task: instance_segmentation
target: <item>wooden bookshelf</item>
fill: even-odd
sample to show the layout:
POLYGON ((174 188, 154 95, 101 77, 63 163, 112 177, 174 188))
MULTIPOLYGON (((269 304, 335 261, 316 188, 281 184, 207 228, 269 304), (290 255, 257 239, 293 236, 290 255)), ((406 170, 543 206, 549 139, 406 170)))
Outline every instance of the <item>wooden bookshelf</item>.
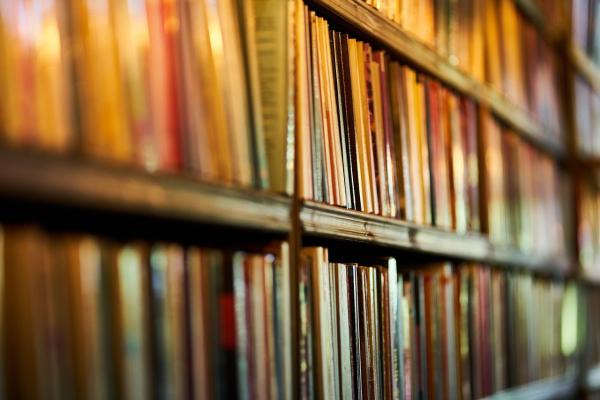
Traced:
POLYGON ((518 399, 539 400, 562 399, 573 397, 577 392, 577 381, 575 375, 567 375, 567 376, 545 379, 522 386, 505 390, 497 393, 492 396, 485 398, 488 399, 499 400, 518 399))
POLYGON ((484 235, 475 233, 463 234, 437 228, 420 226, 406 222, 314 202, 306 200, 300 210, 300 220, 304 233, 308 235, 348 240, 442 256, 482 262, 500 266, 518 267, 541 273, 560 275, 560 271, 566 271, 570 261, 531 256, 511 247, 493 246, 484 235))
POLYGON ((153 174, 140 171, 133 171, 128 167, 112 167, 92 162, 34 153, 1 149, 0 154, 0 196, 5 199, 26 200, 44 204, 56 204, 103 211, 111 211, 151 217, 157 217, 254 229, 284 233, 290 231, 290 199, 281 196, 250 190, 237 189, 203 183, 195 179, 166 174, 153 174))
POLYGON ((342 21, 374 42, 380 44, 406 61, 421 70, 429 74, 467 96, 490 108, 495 115, 514 129, 527 140, 541 150, 558 159, 563 159, 565 155, 565 149, 563 143, 557 139, 557 135, 548 135, 546 128, 534 121, 528 113, 511 103, 500 94, 481 82, 476 81, 453 65, 449 61, 408 33, 399 26, 361 0, 307 0, 311 3, 332 14, 334 18, 342 21))

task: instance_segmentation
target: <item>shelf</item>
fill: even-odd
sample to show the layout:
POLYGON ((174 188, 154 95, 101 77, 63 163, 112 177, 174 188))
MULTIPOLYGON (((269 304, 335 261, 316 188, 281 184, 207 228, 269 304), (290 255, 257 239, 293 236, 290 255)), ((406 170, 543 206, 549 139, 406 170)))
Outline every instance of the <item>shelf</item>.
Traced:
POLYGON ((584 51, 574 44, 568 47, 568 55, 571 62, 577 71, 592 87, 597 93, 600 93, 600 68, 586 55, 584 51))
POLYGON ((361 242, 443 256, 522 268, 541 274, 560 275, 560 271, 565 271, 568 264, 566 260, 559 260, 542 257, 533 257, 512 248, 493 247, 485 236, 475 233, 463 234, 431 227, 424 227, 402 221, 309 201, 305 201, 300 211, 300 219, 303 230, 306 235, 317 236, 361 242))
POLYGON ((168 174, 153 174, 140 171, 133 171, 129 168, 107 166, 92 162, 33 153, 0 149, 0 197, 46 204, 56 204, 101 211, 122 212, 134 215, 149 216, 277 232, 286 232, 290 230, 290 200, 284 197, 250 190, 230 188, 202 183, 194 179, 168 174))
POLYGON ((529 114, 509 102, 498 93, 486 85, 476 81, 460 70, 434 51, 408 33, 395 23, 391 21, 378 11, 359 0, 306 0, 333 14, 376 43, 380 43, 390 51, 397 54, 406 61, 443 82, 447 85, 489 107, 496 116, 516 130, 526 139, 540 149, 556 158, 564 158, 565 154, 564 146, 555 135, 548 135, 543 127, 532 119, 529 114))
POLYGON ((539 400, 562 399, 571 398, 576 394, 577 388, 577 383, 574 376, 564 376, 562 377, 545 379, 526 385, 502 391, 486 398, 486 399, 501 400, 516 399, 539 400))
POLYGON ((589 392, 600 391, 600 365, 598 365, 587 371, 584 382, 584 389, 589 392))

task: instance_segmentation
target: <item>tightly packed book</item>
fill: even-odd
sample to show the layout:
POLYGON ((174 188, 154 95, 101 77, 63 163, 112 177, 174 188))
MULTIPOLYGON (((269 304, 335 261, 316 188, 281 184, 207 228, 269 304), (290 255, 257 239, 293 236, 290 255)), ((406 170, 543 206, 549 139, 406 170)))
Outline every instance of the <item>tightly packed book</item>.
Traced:
POLYGON ((126 2, 79 0, 57 0, 41 1, 5 0, 0 5, 0 82, 4 94, 0 99, 0 135, 7 143, 66 153, 74 152, 106 161, 138 165, 150 170, 183 171, 206 180, 263 188, 291 193, 293 185, 293 81, 287 69, 293 56, 291 41, 292 18, 288 18, 288 2, 271 0, 239 1, 234 0, 208 1, 167 0, 126 2))
POLYGON ((566 177, 553 160, 537 150, 516 134, 493 119, 489 114, 484 112, 482 116, 482 142, 485 183, 483 201, 487 206, 485 225, 491 241, 498 244, 517 247, 526 253, 560 258, 566 256, 568 225, 564 213, 569 187, 566 177))
POLYGON ((562 376, 572 363, 573 348, 565 348, 563 339, 578 329, 567 320, 563 320, 562 310, 572 299, 565 294, 573 289, 563 283, 534 278, 528 273, 510 272, 479 265, 453 265, 449 263, 426 265, 400 266, 393 257, 370 263, 331 263, 328 250, 321 247, 303 248, 300 270, 301 335, 300 340, 301 372, 301 398, 386 398, 390 399, 437 398, 481 398, 511 387, 523 385, 544 378, 562 376))
POLYGON ((172 243, 119 243, 86 235, 48 233, 36 227, 6 226, 0 232, 0 277, 0 312, 2 317, 0 351, 0 397, 14 399, 120 398, 127 399, 223 399, 240 398, 291 399, 291 340, 288 247, 286 243, 276 243, 260 252, 249 252, 188 247, 172 243))
POLYGON ((477 141, 477 109, 473 102, 456 94, 439 83, 392 59, 384 52, 329 27, 328 22, 304 6, 296 9, 298 50, 297 67, 297 125, 300 197, 362 211, 460 231, 476 231, 480 229, 479 215, 477 141))
MULTIPOLYGON (((393 0, 364 0, 418 39, 480 82, 486 82, 515 104, 529 111, 535 119, 547 128, 548 135, 559 135, 562 127, 560 108, 560 86, 557 55, 551 44, 547 43, 535 27, 520 11, 514 0, 431 0, 415 1, 393 0)), ((548 11, 553 12, 552 6, 547 4, 548 11)), ((543 1, 539 3, 555 3, 552 1, 543 1)))

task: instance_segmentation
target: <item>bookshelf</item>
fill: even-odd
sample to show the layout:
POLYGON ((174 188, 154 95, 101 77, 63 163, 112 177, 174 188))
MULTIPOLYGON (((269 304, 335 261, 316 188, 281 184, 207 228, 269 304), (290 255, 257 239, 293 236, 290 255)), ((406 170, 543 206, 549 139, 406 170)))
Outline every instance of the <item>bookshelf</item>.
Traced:
MULTIPOLYGON (((553 257, 527 253, 515 247, 494 244, 485 232, 458 232, 352 210, 301 198, 297 192, 291 195, 277 194, 262 190, 204 182, 188 173, 149 172, 137 167, 122 165, 109 165, 77 155, 52 154, 3 146, 0 150, 0 201, 15 203, 26 202, 35 206, 57 205, 67 209, 74 208, 83 214, 100 212, 116 216, 129 215, 150 221, 183 221, 199 228, 218 226, 227 232, 248 231, 287 239, 290 245, 291 276, 298 277, 302 244, 330 240, 343 248, 358 244, 370 249, 376 255, 407 253, 424 255, 428 258, 480 263, 506 271, 522 271, 544 279, 561 283, 585 283, 597 285, 598 281, 583 275, 576 257, 567 256, 553 257)), ((304 0, 306 4, 357 37, 366 40, 419 71, 426 73, 487 110, 514 131, 516 135, 548 157, 558 166, 597 167, 600 161, 574 154, 571 148, 524 110, 485 83, 476 80, 361 0, 304 0)), ((542 399, 567 398, 575 395, 582 389, 591 391, 600 390, 600 367, 586 371, 569 371, 563 376, 544 379, 501 391, 487 398, 492 399, 542 399)), ((515 0, 516 4, 549 42, 565 55, 565 59, 595 90, 600 91, 600 71, 583 52, 565 39, 566 33, 547 26, 534 0, 515 0)), ((298 398, 300 339, 298 285, 291 285, 292 305, 290 321, 292 341, 291 365, 293 398, 298 398)))

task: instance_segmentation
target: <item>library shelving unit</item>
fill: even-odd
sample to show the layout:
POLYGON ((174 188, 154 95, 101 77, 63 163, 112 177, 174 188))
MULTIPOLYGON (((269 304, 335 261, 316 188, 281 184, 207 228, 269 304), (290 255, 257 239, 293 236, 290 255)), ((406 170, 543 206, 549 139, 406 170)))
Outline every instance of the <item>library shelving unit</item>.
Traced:
MULTIPOLYGON (((576 218, 581 218, 583 204, 582 193, 583 185, 590 184, 598 188, 598 173, 600 165, 600 158, 596 155, 583 154, 577 140, 580 127, 577 123, 576 116, 576 108, 574 82, 578 76, 596 93, 600 93, 600 67, 578 46, 570 35, 572 30, 565 34, 563 46, 568 62, 567 97, 570 107, 568 113, 572 120, 569 148, 575 193, 575 208, 576 218)), ((600 363, 595 366, 589 364, 582 368, 580 380, 581 391, 587 395, 596 396, 600 391, 600 363)), ((590 275, 582 265, 578 265, 578 278, 583 286, 597 290, 599 281, 597 276, 590 275)), ((575 255, 579 253, 580 249, 576 243, 575 255)), ((598 135, 597 126, 591 134, 598 135)), ((586 353, 588 349, 584 348, 582 352, 586 353)), ((592 314, 597 310, 591 309, 592 314)))
MULTIPOLYGON (((7 210, 53 206, 104 215, 126 215, 149 221, 185 222, 189 232, 202 231, 214 226, 227 231, 241 230, 262 233, 288 239, 291 245, 292 271, 297 273, 299 248, 303 242, 329 241, 338 245, 359 244, 383 253, 388 249, 429 257, 481 262, 498 267, 526 269, 549 279, 586 280, 578 271, 576 258, 554 259, 533 256, 516 249, 494 245, 483 233, 463 234, 432 227, 427 227, 300 199, 297 194, 288 196, 205 183, 193 178, 164 173, 150 173, 121 166, 110 166, 76 157, 43 154, 39 152, 2 148, 0 152, 0 197, 7 210)), ((356 34, 366 38, 402 60, 490 110, 494 116, 510 127, 527 142, 560 164, 569 166, 573 172, 583 163, 600 163, 594 160, 579 160, 570 149, 525 112, 485 84, 475 80, 360 0, 305 0, 310 5, 356 34)), ((574 396, 581 389, 600 389, 600 367, 591 371, 577 372, 497 393, 492 398, 552 399, 574 396)), ((600 92, 600 70, 577 48, 546 27, 535 2, 528 0, 515 0, 526 16, 565 53, 565 59, 600 92)), ((298 386, 298 318, 297 289, 293 284, 291 314, 293 354, 292 361, 294 387, 298 386)))

